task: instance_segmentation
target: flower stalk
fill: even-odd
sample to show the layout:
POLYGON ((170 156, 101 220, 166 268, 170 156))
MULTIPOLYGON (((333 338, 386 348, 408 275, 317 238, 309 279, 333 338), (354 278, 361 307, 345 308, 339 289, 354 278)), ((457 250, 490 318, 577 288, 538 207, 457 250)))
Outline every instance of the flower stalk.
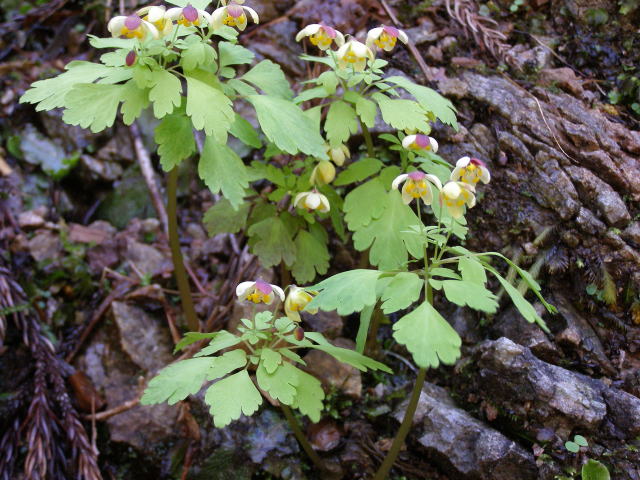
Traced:
POLYGON ((174 167, 167 175, 167 208, 168 220, 169 242, 174 270, 183 309, 188 327, 192 331, 199 331, 199 322, 196 314, 183 258, 180 247, 178 231, 177 216, 177 197, 178 167, 174 167))
POLYGON ((306 437, 291 410, 287 405, 281 403, 281 408, 296 438, 308 456, 316 467, 318 469, 323 472, 327 470, 325 465, 319 455, 315 452, 306 437))

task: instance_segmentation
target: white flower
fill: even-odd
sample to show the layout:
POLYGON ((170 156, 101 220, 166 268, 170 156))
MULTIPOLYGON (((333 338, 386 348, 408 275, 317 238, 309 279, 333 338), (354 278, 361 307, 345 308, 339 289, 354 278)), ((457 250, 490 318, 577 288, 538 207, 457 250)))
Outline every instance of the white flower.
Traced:
POLYGON ((321 213, 329 212, 330 208, 329 202, 326 196, 317 192, 315 189, 314 191, 302 192, 296 195, 293 204, 296 207, 304 208, 309 211, 313 211, 316 210, 321 213))
POLYGON ((343 144, 336 148, 329 147, 327 151, 329 158, 338 166, 343 166, 345 159, 350 158, 350 152, 348 146, 343 144))
POLYGON ((313 170, 310 179, 310 183, 313 185, 325 185, 330 183, 335 179, 336 171, 334 165, 329 161, 324 160, 319 162, 313 170))
POLYGON ((464 182, 448 181, 440 191, 440 202, 445 205, 451 216, 456 219, 462 217, 465 204, 469 209, 476 205, 476 198, 474 192, 474 187, 464 182))
POLYGON ((363 71, 366 67, 367 60, 373 61, 375 57, 373 51, 364 44, 354 39, 351 39, 339 48, 336 54, 338 61, 338 68, 344 69, 351 65, 355 71, 359 72, 363 71))
POLYGON ((456 162, 456 166, 452 172, 450 178, 453 181, 459 181, 473 185, 474 185, 481 181, 485 184, 489 183, 490 179, 490 173, 484 162, 476 158, 471 158, 466 156, 461 158, 456 162))
POLYGON ((433 138, 429 136, 422 134, 416 134, 414 135, 409 135, 404 138, 402 142, 402 146, 406 149, 410 150, 427 151, 431 151, 435 153, 438 151, 438 142, 433 138))
POLYGON ((434 195, 434 188, 438 190, 442 188, 442 184, 436 176, 419 171, 415 171, 407 174, 403 174, 396 177, 392 183, 392 188, 396 189, 400 184, 404 182, 401 192, 403 203, 408 204, 414 199, 421 198, 426 205, 431 205, 434 195))
POLYGON ((149 33, 155 38, 159 38, 159 33, 156 27, 149 22, 142 19, 137 15, 130 15, 128 16, 116 16, 109 21, 107 27, 109 32, 115 37, 133 38, 144 39, 149 33))
POLYGON ((136 14, 146 21, 154 25, 160 34, 160 35, 165 36, 171 32, 173 28, 173 25, 171 21, 165 17, 166 9, 164 6, 149 6, 139 9, 136 14))
POLYGON ((227 0, 222 0, 222 4, 223 6, 215 10, 212 14, 213 28, 216 29, 223 25, 227 25, 232 27, 236 27, 241 31, 245 30, 247 23, 247 18, 245 11, 250 14, 255 24, 259 23, 259 18, 257 12, 251 8, 241 5, 245 0, 232 0, 227 4, 227 0))
MULTIPOLYGON (((301 318, 298 312, 302 311, 313 298, 313 295, 304 289, 291 284, 289 293, 285 301, 284 306, 285 313, 289 319, 295 322, 300 322, 301 318)), ((307 311, 312 314, 317 313, 318 309, 308 309, 307 311)))
POLYGON ((284 291, 278 286, 259 280, 242 282, 236 286, 236 295, 241 300, 248 300, 256 304, 260 303, 271 304, 273 301, 276 294, 283 302, 285 298, 284 291))
POLYGON ((171 21, 176 21, 177 24, 187 27, 194 26, 203 26, 204 23, 211 25, 212 23, 212 18, 210 14, 203 10, 197 9, 190 4, 188 4, 184 7, 177 7, 167 10, 165 14, 165 18, 171 21))
POLYGON ((399 38, 404 44, 408 44, 408 38, 405 32, 394 27, 382 25, 369 31, 367 35, 366 45, 370 48, 375 46, 386 51, 391 51, 395 46, 399 38))
POLYGON ((320 49, 323 50, 327 50, 331 45, 334 41, 338 47, 341 47, 345 42, 343 34, 331 27, 323 24, 310 24, 304 28, 296 35, 295 40, 298 41, 306 37, 310 37, 309 41, 320 49))

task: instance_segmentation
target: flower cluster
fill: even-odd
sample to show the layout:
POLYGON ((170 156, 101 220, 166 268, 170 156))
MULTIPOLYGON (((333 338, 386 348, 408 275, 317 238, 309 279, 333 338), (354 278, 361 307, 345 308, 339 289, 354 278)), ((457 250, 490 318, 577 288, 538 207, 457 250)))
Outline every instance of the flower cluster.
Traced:
POLYGON ((305 309, 317 293, 295 285, 291 285, 285 301, 285 295, 283 289, 276 285, 267 283, 262 280, 258 279, 259 280, 242 282, 236 286, 236 294, 239 299, 248 301, 256 304, 263 303, 269 305, 273 302, 276 296, 284 303, 285 314, 294 322, 300 322, 301 318, 299 312, 305 310, 312 314, 316 314, 318 310, 313 308, 305 309))
POLYGON ((235 27, 242 31, 246 28, 248 20, 247 13, 255 23, 259 23, 259 19, 255 10, 242 4, 245 0, 221 0, 222 6, 216 9, 212 14, 188 4, 184 7, 175 7, 167 10, 165 6, 149 6, 141 8, 131 15, 125 16, 117 16, 111 19, 108 24, 108 31, 115 37, 144 39, 149 36, 156 38, 165 37, 173 31, 174 24, 186 27, 203 27, 207 26, 216 29, 224 25, 235 27))
POLYGON ((389 52, 395 47, 398 39, 403 43, 408 44, 408 37, 405 32, 394 27, 384 25, 372 29, 368 32, 365 44, 352 37, 345 41, 345 36, 334 28, 324 24, 311 24, 302 29, 296 36, 296 42, 308 37, 311 44, 324 51, 328 50, 334 43, 339 48, 335 53, 338 68, 342 69, 351 68, 356 72, 361 72, 367 67, 367 61, 373 62, 375 58, 375 50, 380 49, 389 52))
MULTIPOLYGON (((486 183, 490 182, 490 174, 484 162, 476 158, 462 157, 456 162, 456 166, 452 172, 448 181, 444 186, 436 176, 419 171, 414 171, 407 174, 402 174, 395 178, 391 188, 396 189, 402 184, 401 194, 404 203, 408 204, 414 199, 422 199, 426 205, 431 205, 437 194, 441 206, 445 206, 450 215, 456 219, 461 217, 464 213, 464 207, 471 208, 476 205, 475 189, 478 182, 486 183)), ((403 142, 404 147, 411 150, 437 151, 437 143, 433 138, 421 135, 406 136, 403 142)))

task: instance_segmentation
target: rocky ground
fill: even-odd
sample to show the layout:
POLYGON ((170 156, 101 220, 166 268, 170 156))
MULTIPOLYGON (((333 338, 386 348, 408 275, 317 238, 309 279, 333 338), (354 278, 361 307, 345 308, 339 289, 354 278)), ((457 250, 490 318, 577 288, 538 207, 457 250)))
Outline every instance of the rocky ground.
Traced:
MULTIPOLYGON (((607 465, 613 479, 640 480, 640 130, 621 65, 632 78, 638 50, 637 11, 622 15, 617 4, 598 1, 535 2, 519 4, 457 2, 450 7, 438 0, 385 3, 415 41, 424 69, 403 49, 390 58, 392 68, 434 87, 456 103, 461 131, 435 126, 442 156, 451 160, 470 153, 488 162, 493 178, 471 223, 471 248, 504 252, 536 276, 559 314, 544 316, 553 333, 548 335, 524 321, 508 303, 492 318, 452 309, 446 316, 464 340, 463 358, 453 367, 429 372, 406 451, 401 454, 393 479, 533 479, 580 478, 579 466, 591 457, 607 465), (580 433, 590 444, 576 455, 563 444, 580 433), (498 22, 496 26, 473 14, 478 9, 498 22), (612 90, 622 94, 617 106, 610 103, 612 90), (593 20, 603 11, 608 16, 605 24, 593 20)), ((74 58, 88 58, 86 33, 102 32, 107 11, 56 0, 17 16, 15 5, 2 1, 7 17, 0 27, 1 116, 0 195, 0 309, 8 318, 0 325, 0 479, 42 478, 35 467, 40 457, 85 457, 87 478, 186 479, 317 478, 277 409, 267 408, 222 430, 214 429, 201 397, 173 406, 140 407, 136 402, 146 379, 173 359, 172 348, 183 327, 167 241, 138 167, 139 156, 151 147, 152 124, 140 121, 138 133, 120 126, 98 136, 62 123, 58 113, 36 113, 16 101, 30 82, 74 58), (45 425, 46 435, 38 437, 36 425, 45 425)), ((393 366, 395 376, 362 375, 317 351, 309 354, 308 363, 323 380, 329 398, 321 423, 306 426, 314 447, 348 479, 370 478, 391 443, 414 373, 406 352, 390 343, 389 325, 382 325, 380 359, 393 366)), ((277 281, 278 272, 263 271, 240 236, 219 235, 209 239, 200 218, 215 200, 188 167, 180 176, 181 240, 195 290, 197 312, 210 330, 233 327, 245 312, 232 293, 238 281, 258 275, 277 281)), ((306 76, 293 35, 302 25, 322 20, 343 30, 361 32, 379 22, 391 23, 384 5, 374 0, 313 2, 254 1, 263 22, 243 35, 243 43, 262 56, 277 61, 294 80, 306 76)), ((353 345, 358 319, 323 314, 304 321, 343 346, 353 345)), ((350 251, 338 260, 349 267, 350 251)))

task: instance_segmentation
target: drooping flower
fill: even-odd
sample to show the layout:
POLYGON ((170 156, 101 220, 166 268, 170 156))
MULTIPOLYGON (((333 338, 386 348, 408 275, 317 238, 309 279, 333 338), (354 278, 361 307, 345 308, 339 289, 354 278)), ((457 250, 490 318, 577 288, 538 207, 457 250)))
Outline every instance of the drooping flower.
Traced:
POLYGON ((372 29, 368 32, 367 37, 366 44, 368 47, 373 49, 374 45, 386 51, 391 51, 395 46, 399 38, 403 44, 408 44, 408 37, 405 32, 394 27, 382 25, 382 26, 372 29))
POLYGON ((366 67, 367 60, 374 61, 375 56, 372 50, 364 44, 354 39, 351 39, 340 47, 336 53, 339 68, 344 69, 350 66, 356 71, 359 72, 363 71, 366 67))
POLYGON ((434 195, 434 189, 440 190, 442 186, 441 182, 435 175, 427 174, 421 171, 416 171, 404 174, 397 176, 392 183, 392 189, 398 188, 400 184, 404 182, 401 192, 403 203, 408 204, 414 199, 421 198, 425 204, 429 205, 432 203, 434 195))
POLYGON ((484 162, 479 159, 466 156, 461 158, 456 162, 456 166, 452 172, 450 179, 453 181, 459 181, 473 185, 476 185, 480 180, 485 184, 489 183, 490 179, 490 173, 484 162))
POLYGON ((350 158, 350 152, 348 147, 344 143, 338 147, 329 147, 327 151, 329 158, 338 166, 343 166, 345 159, 350 158))
POLYGON ((330 208, 329 202, 326 196, 318 192, 315 190, 300 193, 296 195, 293 204, 296 207, 304 208, 308 211, 312 211, 316 210, 321 213, 329 212, 330 208))
POLYGON ((469 209, 476 205, 476 199, 473 186, 463 182, 455 181, 448 181, 440 191, 440 200, 441 204, 445 205, 450 215, 456 219, 462 217, 465 204, 469 209))
POLYGON ((164 17, 170 21, 176 21, 177 24, 187 27, 194 26, 203 26, 203 24, 212 25, 212 16, 207 12, 201 9, 197 9, 190 4, 188 4, 184 7, 177 7, 167 10, 164 17))
POLYGON ((310 24, 301 30, 295 37, 296 41, 299 41, 306 37, 309 37, 309 41, 320 49, 323 50, 327 50, 333 42, 340 48, 345 42, 343 34, 331 27, 323 24, 310 24))
POLYGON ((211 15, 214 29, 226 25, 233 27, 237 27, 240 31, 244 31, 247 25, 247 17, 245 12, 249 13, 255 24, 259 23, 259 18, 257 12, 251 8, 246 6, 243 6, 244 0, 221 0, 223 6, 215 10, 211 15))
POLYGON ((417 151, 431 151, 436 153, 438 149, 438 142, 433 138, 427 135, 421 134, 417 134, 413 135, 409 135, 404 138, 402 142, 402 145, 405 149, 417 151))
MULTIPOLYGON (((291 284, 289 292, 284 304, 285 313, 289 319, 295 322, 300 322, 301 318, 299 312, 305 309, 305 308, 313 298, 312 294, 304 289, 291 284)), ((318 309, 308 309, 307 311, 312 314, 317 313, 318 309)))
POLYGON ((155 38, 159 38, 159 33, 157 29, 154 25, 134 14, 135 15, 113 17, 108 23, 107 29, 111 33, 113 37, 134 38, 143 39, 150 34, 155 38))
POLYGON ((242 282, 236 286, 236 295, 241 300, 247 300, 256 304, 260 303, 271 304, 277 295, 281 301, 285 300, 284 291, 278 286, 259 280, 242 282))
POLYGON ((334 165, 329 161, 324 160, 319 162, 313 170, 310 179, 311 184, 320 186, 328 184, 332 182, 335 178, 336 172, 334 165))
POLYGON ((160 35, 165 36, 171 32, 173 28, 173 24, 170 19, 166 18, 166 8, 163 6, 149 6, 139 9, 136 14, 146 21, 154 25, 160 34, 160 35))
POLYGON ((127 54, 125 58, 125 62, 126 66, 130 67, 134 65, 136 61, 137 57, 136 50, 132 50, 127 53, 127 54))

